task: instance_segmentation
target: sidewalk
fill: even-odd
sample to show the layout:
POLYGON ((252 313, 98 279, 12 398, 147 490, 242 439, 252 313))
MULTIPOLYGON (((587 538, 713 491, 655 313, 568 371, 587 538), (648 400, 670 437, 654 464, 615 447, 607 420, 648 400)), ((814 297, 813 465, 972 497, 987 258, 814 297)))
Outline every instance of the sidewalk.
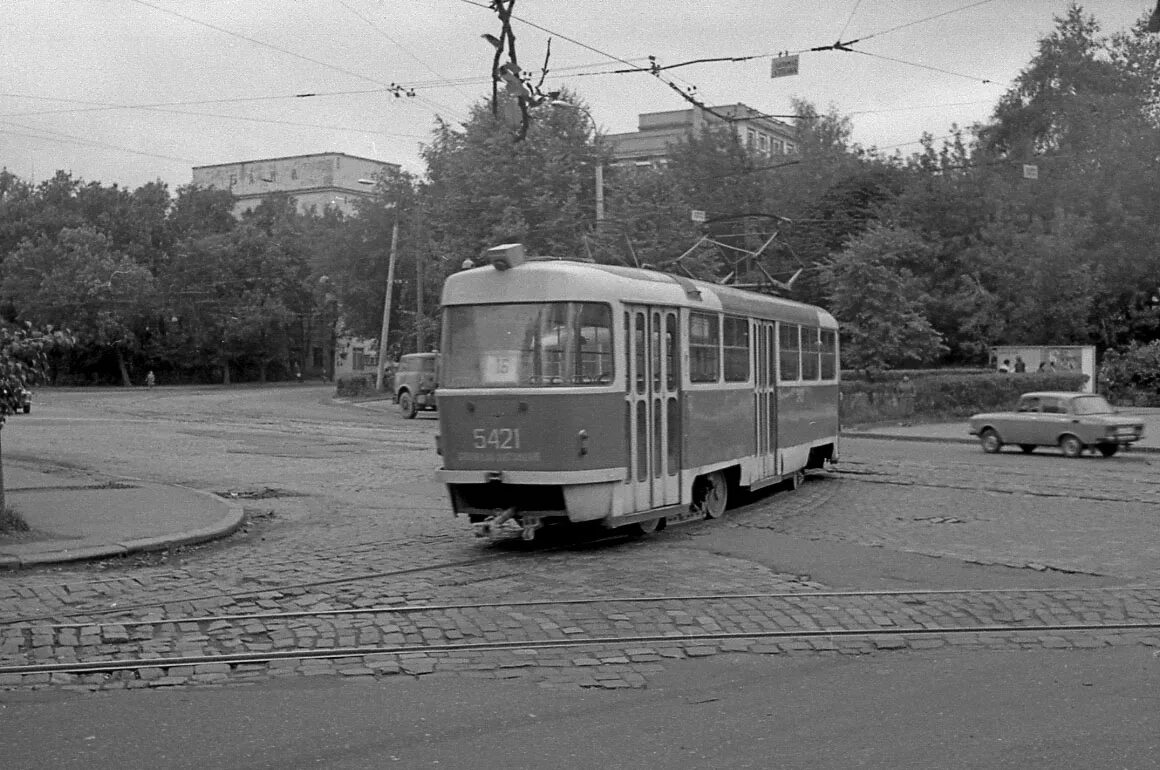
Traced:
POLYGON ((0 537, 0 570, 127 554, 201 542, 229 534, 241 525, 244 513, 240 503, 197 490, 130 479, 114 479, 83 470, 65 469, 51 472, 18 462, 5 462, 4 471, 6 503, 20 514, 33 531, 0 537))
MULTIPOLYGON (((967 419, 953 422, 918 424, 884 424, 861 427, 843 428, 842 435, 848 438, 872 438, 932 442, 977 443, 978 439, 967 432, 967 419)), ((1144 424, 1144 434, 1141 440, 1132 445, 1132 452, 1146 452, 1160 453, 1160 408, 1130 408, 1126 407, 1119 410, 1126 415, 1140 416, 1144 424)))

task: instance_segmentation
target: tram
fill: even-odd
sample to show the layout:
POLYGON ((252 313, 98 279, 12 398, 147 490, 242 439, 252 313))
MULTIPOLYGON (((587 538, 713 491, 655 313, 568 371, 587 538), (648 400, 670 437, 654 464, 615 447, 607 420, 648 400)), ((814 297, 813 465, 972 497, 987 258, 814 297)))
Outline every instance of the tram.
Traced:
POLYGON ((543 525, 589 523, 647 534, 671 524, 723 515, 731 490, 753 490, 784 481, 799 487, 805 472, 838 460, 839 351, 837 322, 827 311, 807 304, 650 270, 546 258, 526 258, 519 243, 489 249, 489 263, 450 275, 443 288, 438 450, 443 462, 435 477, 447 486, 454 514, 465 514, 480 538, 516 530, 529 541, 543 525))

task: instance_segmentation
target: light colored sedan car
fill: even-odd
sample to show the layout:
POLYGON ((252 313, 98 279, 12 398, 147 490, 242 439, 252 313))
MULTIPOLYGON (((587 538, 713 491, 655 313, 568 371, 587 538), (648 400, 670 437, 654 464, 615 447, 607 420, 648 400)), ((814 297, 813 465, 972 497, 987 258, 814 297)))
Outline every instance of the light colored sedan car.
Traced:
POLYGON ((1106 457, 1112 456, 1122 447, 1126 447, 1143 437, 1144 425, 1139 417, 1118 413, 1101 395, 1069 392, 1033 392, 1022 395, 1014 411, 976 414, 969 418, 969 433, 978 437, 985 452, 998 453, 1005 444, 1016 444, 1024 453, 1029 453, 1039 446, 1058 446, 1066 457, 1078 457, 1087 449, 1097 450, 1106 457))

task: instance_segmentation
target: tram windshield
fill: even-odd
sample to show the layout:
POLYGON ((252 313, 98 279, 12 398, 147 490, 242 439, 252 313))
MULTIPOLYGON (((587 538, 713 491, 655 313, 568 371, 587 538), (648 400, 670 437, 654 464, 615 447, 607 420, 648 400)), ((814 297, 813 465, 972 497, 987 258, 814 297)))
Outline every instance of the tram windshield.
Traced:
POLYGON ((614 377, 611 310, 607 304, 583 302, 548 302, 451 306, 444 309, 441 386, 451 388, 494 387, 501 388, 609 385, 614 377))

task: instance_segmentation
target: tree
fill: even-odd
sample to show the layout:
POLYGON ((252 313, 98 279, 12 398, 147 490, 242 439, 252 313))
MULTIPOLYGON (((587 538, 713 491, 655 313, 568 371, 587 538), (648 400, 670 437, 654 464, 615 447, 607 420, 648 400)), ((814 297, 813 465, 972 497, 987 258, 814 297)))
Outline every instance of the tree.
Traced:
POLYGON ((298 317, 294 307, 299 293, 308 279, 309 269, 301 248, 301 240, 282 230, 283 224, 270 224, 272 230, 263 229, 260 216, 231 231, 184 241, 170 268, 158 277, 168 301, 166 334, 170 355, 179 360, 220 367, 222 384, 230 384, 232 364, 255 363, 264 382, 270 363, 286 359, 289 333, 298 317))
POLYGON ((844 340, 843 361, 848 368, 875 370, 934 362, 945 350, 941 336, 930 324, 923 311, 924 299, 915 276, 907 264, 921 264, 929 248, 917 235, 905 230, 874 225, 863 234, 852 239, 842 251, 829 259, 823 269, 823 279, 829 291, 830 309, 838 319, 844 340))
POLYGON ((25 241, 0 267, 2 297, 17 308, 17 318, 39 326, 69 328, 84 342, 110 351, 115 355, 123 386, 131 385, 125 356, 137 347, 137 330, 155 311, 154 281, 150 271, 113 247, 108 238, 89 226, 63 229, 56 238, 41 236, 35 241, 25 241))
POLYGON ((525 140, 513 143, 510 127, 493 115, 487 102, 476 103, 461 131, 439 121, 431 143, 422 149, 427 168, 427 183, 423 185, 424 215, 435 253, 446 255, 456 268, 463 259, 478 257, 486 248, 505 242, 523 242, 531 254, 578 256, 584 253, 583 235, 594 227, 595 164, 604 162, 606 153, 589 133, 585 107, 565 95, 562 99, 575 103, 575 108, 544 105, 538 107, 525 140))
MULTIPOLYGON (((20 390, 44 379, 49 351, 70 345, 73 341, 70 334, 60 331, 55 331, 50 327, 44 330, 35 329, 29 325, 19 325, 0 322, 0 436, 8 416, 14 414, 19 404, 18 394, 20 390)), ((2 446, 0 446, 0 513, 7 510, 5 495, 2 446)))

